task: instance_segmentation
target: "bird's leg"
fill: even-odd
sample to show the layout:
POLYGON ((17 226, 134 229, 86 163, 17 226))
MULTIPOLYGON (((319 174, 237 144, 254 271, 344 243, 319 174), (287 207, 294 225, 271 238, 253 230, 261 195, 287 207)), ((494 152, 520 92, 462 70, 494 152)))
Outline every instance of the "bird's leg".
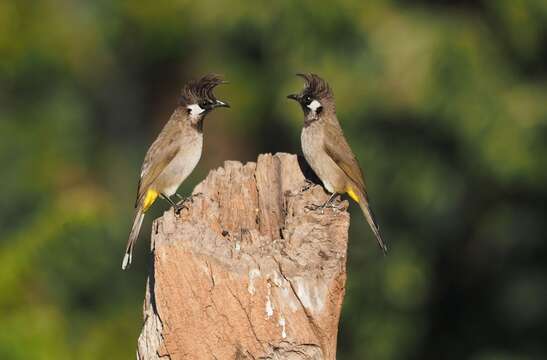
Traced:
MULTIPOLYGON (((185 204, 186 199, 181 203, 179 204, 175 203, 171 198, 166 195, 162 193, 161 196, 164 199, 169 202, 169 203, 173 208, 176 215, 178 215, 183 208, 186 208, 185 204)), ((176 195, 180 197, 180 195, 176 194, 176 195)))
POLYGON ((166 195, 162 193, 161 194, 160 193, 161 197, 162 198, 168 202, 171 206, 176 207, 176 204, 166 195))
POLYGON ((175 208, 178 214, 183 208, 189 209, 188 208, 186 205, 186 202, 189 201, 193 202, 194 197, 203 195, 204 194, 200 192, 191 195, 187 197, 183 197, 183 196, 177 193, 175 193, 175 197, 176 195, 182 202, 178 204, 175 205, 175 208))
POLYGON ((337 194, 335 191, 334 193, 332 193, 328 200, 320 207, 325 208, 327 207, 330 208, 336 208, 336 207, 333 203, 332 205, 332 200, 334 199, 337 194))
POLYGON ((327 201, 321 205, 318 205, 314 204, 306 206, 307 209, 314 210, 320 209, 322 215, 324 212, 325 207, 334 208, 337 206, 331 204, 332 199, 338 194, 335 192, 331 194, 331 195, 327 201))
POLYGON ((187 205, 186 207, 186 202, 188 199, 189 198, 185 198, 183 201, 177 204, 176 203, 175 210, 176 214, 179 214, 182 209, 188 209, 187 205))
POLYGON ((191 195, 185 198, 178 194, 176 194, 182 201, 181 203, 177 204, 177 211, 179 212, 184 208, 188 209, 188 206, 185 204, 189 201, 194 202, 194 197, 203 195, 204 194, 200 192, 191 195))

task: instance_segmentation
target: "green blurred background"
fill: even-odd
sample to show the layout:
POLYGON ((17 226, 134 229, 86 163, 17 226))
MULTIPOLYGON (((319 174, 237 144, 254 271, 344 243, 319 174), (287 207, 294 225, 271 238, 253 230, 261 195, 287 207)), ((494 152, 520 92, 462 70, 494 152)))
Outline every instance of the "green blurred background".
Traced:
POLYGON ((0 160, 2 165, 0 195, 0 359, 134 359, 137 337, 140 332, 151 220, 168 207, 159 201, 145 223, 132 270, 122 273, 120 263, 131 223, 137 177, 145 151, 174 109, 181 87, 186 81, 211 71, 223 74, 232 84, 217 89, 217 96, 230 102, 233 109, 214 112, 206 119, 204 157, 179 192, 186 195, 209 171, 227 159, 251 161, 261 152, 300 152, 301 109, 284 96, 303 87, 295 72, 314 71, 328 79, 335 92, 339 118, 365 172, 375 211, 392 251, 384 259, 357 207, 352 204, 348 287, 339 334, 338 359, 547 359, 547 208, 547 2, 542 0, 423 1, 243 1, 223 4, 217 1, 0 0, 0 160))

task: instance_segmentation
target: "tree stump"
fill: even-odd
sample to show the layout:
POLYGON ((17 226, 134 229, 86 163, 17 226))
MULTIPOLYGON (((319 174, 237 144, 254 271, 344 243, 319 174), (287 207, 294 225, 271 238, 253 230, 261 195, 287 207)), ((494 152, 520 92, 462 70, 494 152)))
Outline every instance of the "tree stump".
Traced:
POLYGON ((152 241, 153 265, 148 279, 144 308, 144 325, 138 341, 137 358, 145 359, 335 359, 338 324, 345 290, 347 241, 349 218, 346 201, 335 201, 336 208, 315 209, 312 205, 322 205, 329 197, 322 187, 307 182, 296 155, 287 154, 259 155, 257 163, 225 162, 224 167, 211 171, 205 180, 196 187, 191 197, 185 201, 186 208, 177 215, 171 209, 153 223, 152 241))

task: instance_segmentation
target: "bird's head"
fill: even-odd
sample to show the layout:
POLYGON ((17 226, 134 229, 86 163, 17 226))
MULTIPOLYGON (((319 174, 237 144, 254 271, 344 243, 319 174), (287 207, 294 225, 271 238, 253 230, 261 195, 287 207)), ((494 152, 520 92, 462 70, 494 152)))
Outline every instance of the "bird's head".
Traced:
POLYGON ((180 100, 180 105, 186 109, 189 120, 193 123, 199 123, 207 113, 216 108, 221 107, 230 107, 227 102, 216 99, 213 93, 214 88, 219 85, 227 83, 219 75, 213 74, 208 74, 197 80, 191 81, 184 86, 180 100))
POLYGON ((300 93, 288 95, 287 98, 297 101, 302 107, 305 117, 305 122, 308 123, 317 120, 327 111, 334 111, 334 103, 333 94, 327 82, 315 74, 310 73, 308 74, 296 74, 305 80, 305 87, 300 93))

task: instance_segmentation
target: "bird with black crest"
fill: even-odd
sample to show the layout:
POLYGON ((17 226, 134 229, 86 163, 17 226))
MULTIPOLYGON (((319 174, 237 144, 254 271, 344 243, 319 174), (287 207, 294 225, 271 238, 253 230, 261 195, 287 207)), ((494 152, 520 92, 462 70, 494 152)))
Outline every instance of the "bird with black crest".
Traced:
POLYGON ((189 176, 196 166, 202 154, 203 138, 203 120, 208 113, 217 107, 229 107, 228 103, 216 99, 213 93, 214 88, 219 85, 225 83, 219 75, 209 74, 196 81, 191 81, 184 86, 178 106, 156 139, 147 151, 141 170, 135 206, 136 210, 135 216, 122 263, 122 269, 126 269, 132 263, 132 254, 145 214, 158 197, 165 199, 177 212, 181 209, 171 198, 185 179, 189 176))
POLYGON ((366 187, 362 171, 344 135, 336 114, 334 95, 328 83, 316 74, 296 74, 304 79, 305 87, 300 93, 288 95, 288 98, 297 101, 303 110, 304 114, 304 121, 301 136, 301 143, 304 157, 321 181, 331 196, 325 203, 318 207, 322 209, 330 205, 335 195, 347 193, 360 207, 376 238, 379 245, 383 252, 387 254, 387 246, 380 234, 380 230, 370 206, 366 187))

